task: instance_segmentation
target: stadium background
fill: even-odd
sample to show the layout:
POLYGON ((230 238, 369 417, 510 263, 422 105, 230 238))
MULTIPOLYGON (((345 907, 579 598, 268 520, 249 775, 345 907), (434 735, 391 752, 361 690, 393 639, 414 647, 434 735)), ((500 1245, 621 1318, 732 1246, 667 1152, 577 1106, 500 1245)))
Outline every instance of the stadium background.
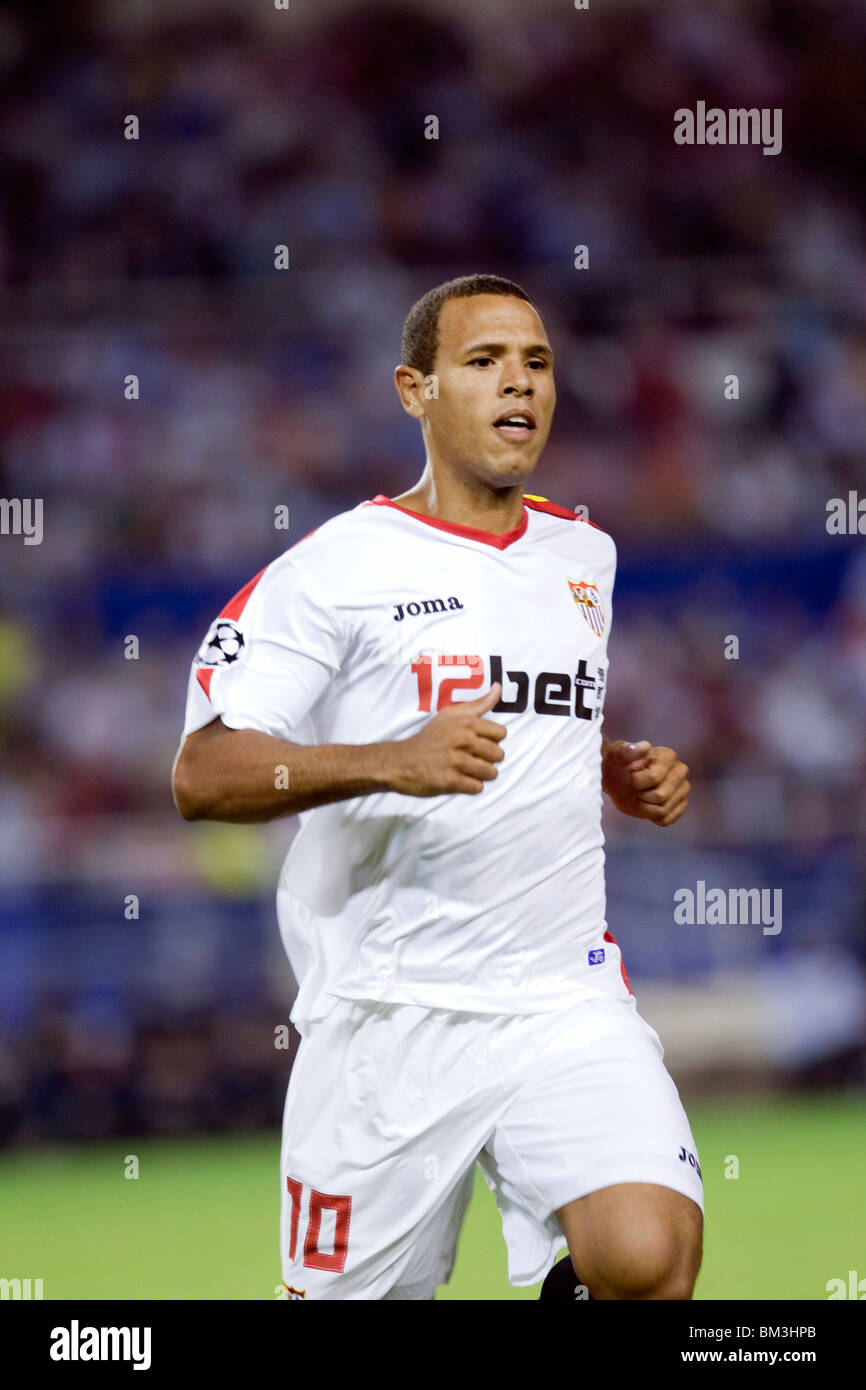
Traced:
MULTIPOLYGON (((558 411, 550 444, 529 489, 566 505, 584 504, 620 549, 606 732, 675 746, 691 767, 689 814, 669 832, 607 814, 609 915, 643 1013, 659 1031, 695 1130, 707 1188, 708 1232, 698 1298, 824 1298, 827 1279, 866 1269, 862 1148, 866 1045, 863 830, 866 823, 866 551, 863 536, 827 534, 827 500, 866 488, 866 244, 862 174, 866 152, 866 11, 856 2, 611 4, 578 11, 562 0, 376 5, 293 0, 289 12, 242 3, 7 4, 0 19, 1 496, 44 498, 44 542, 0 535, 0 1209, 0 1276, 44 1278, 46 1297, 270 1298, 276 1281, 277 1131, 293 1051, 273 1046, 294 989, 273 921, 274 880, 296 822, 250 827, 182 824, 172 806, 168 778, 181 729, 188 664, 211 617, 252 574, 325 518, 374 494, 405 491, 422 468, 420 438, 390 384, 405 310, 432 283, 477 269, 511 275, 540 303, 557 355, 558 411), (675 146, 673 111, 696 104, 783 108, 783 149, 675 146), (783 927, 676 925, 672 894, 697 884, 783 890, 783 927), (139 1181, 123 1180, 125 1155, 141 1157, 139 1181), (274 270, 274 246, 290 246, 290 270, 274 270), (739 375, 740 400, 723 399, 726 374, 739 375), (123 140, 123 119, 139 116, 140 140, 123 140), (127 374, 140 377, 140 400, 123 398, 127 374), (272 523, 279 505, 290 508, 289 536, 272 523), (726 635, 739 636, 739 660, 723 659, 726 635), (575 245, 589 246, 589 270, 574 269, 575 245), (423 138, 427 115, 439 116, 439 140, 423 138), (139 637, 139 660, 123 658, 128 635, 139 637)), ((445 1298, 536 1297, 509 1287, 495 1210, 481 1184, 445 1298)))

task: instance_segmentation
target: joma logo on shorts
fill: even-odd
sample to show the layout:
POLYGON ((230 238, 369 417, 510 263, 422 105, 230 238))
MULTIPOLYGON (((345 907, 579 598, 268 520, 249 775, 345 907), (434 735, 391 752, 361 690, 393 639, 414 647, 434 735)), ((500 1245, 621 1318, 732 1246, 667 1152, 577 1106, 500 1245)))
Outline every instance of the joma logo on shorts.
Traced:
POLYGON ((695 1169, 699 1178, 702 1176, 700 1166, 694 1154, 686 1149, 685 1146, 681 1146, 678 1156, 681 1162, 688 1162, 691 1167, 695 1169))
POLYGON ((402 621, 406 615, 413 616, 451 610, 464 609, 462 604, 456 597, 452 596, 446 599, 438 598, 424 600, 420 602, 413 601, 406 604, 395 604, 394 621, 402 621))

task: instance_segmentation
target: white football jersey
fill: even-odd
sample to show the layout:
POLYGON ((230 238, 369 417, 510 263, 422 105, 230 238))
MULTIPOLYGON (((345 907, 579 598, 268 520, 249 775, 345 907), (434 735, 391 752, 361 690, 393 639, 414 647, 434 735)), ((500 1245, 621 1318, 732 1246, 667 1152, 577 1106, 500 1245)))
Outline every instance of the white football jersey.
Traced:
POLYGON ((190 671, 185 736, 220 716, 231 729, 253 729, 302 744, 363 744, 406 739, 448 704, 479 697, 499 680, 502 699, 486 717, 508 727, 497 777, 477 793, 418 798, 391 792, 366 795, 305 811, 282 868, 277 894, 279 929, 300 989, 291 1016, 299 1030, 325 1012, 333 996, 489 1013, 528 1014, 631 991, 618 947, 606 928, 601 773, 601 735, 616 551, 610 536, 563 507, 526 495, 521 524, 502 536, 421 516, 380 495, 328 520, 264 568, 227 604, 208 632, 190 671))

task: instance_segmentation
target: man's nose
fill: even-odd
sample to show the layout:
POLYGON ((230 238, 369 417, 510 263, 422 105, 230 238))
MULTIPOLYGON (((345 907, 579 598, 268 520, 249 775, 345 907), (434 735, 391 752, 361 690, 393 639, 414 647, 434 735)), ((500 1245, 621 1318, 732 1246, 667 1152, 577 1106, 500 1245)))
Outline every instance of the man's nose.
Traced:
POLYGON ((511 369, 504 374, 504 381, 503 394, 515 394, 532 395, 534 388, 532 378, 527 368, 518 366, 511 369))

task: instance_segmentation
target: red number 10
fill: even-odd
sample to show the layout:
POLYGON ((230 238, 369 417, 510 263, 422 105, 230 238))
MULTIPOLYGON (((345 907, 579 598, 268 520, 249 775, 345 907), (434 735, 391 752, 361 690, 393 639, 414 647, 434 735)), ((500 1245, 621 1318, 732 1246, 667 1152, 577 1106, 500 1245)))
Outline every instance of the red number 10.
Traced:
MULTIPOLYGON (((304 1266, 339 1273, 343 1271, 347 1255, 351 1205, 351 1197, 325 1194, 311 1188, 308 1225, 304 1241, 304 1266), (333 1253, 319 1252, 318 1241, 323 1210, 333 1210, 336 1215, 336 1221, 333 1253)), ((287 1185, 292 1201, 289 1258, 295 1260, 302 1199, 302 1183, 287 1176, 287 1185)))

